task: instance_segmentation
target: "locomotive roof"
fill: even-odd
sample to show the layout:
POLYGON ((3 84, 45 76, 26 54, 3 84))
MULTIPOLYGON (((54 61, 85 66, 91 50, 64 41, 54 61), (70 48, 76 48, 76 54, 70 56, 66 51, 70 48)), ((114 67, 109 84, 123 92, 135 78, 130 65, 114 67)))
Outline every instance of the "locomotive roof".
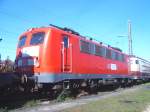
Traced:
POLYGON ((114 47, 111 46, 105 43, 99 41, 93 38, 85 36, 80 35, 79 33, 74 30, 70 28, 64 27, 64 28, 50 24, 50 26, 44 27, 32 28, 28 29, 25 33, 21 34, 24 35, 29 32, 33 30, 45 29, 49 29, 53 28, 56 29, 69 33, 73 35, 76 35, 77 37, 87 41, 90 42, 97 44, 100 44, 107 48, 109 48, 119 52, 122 53, 122 50, 120 48, 114 47))
POLYGON ((81 38, 85 39, 88 38, 88 40, 94 42, 92 41, 93 39, 96 43, 104 44, 103 45, 105 44, 106 47, 108 47, 112 49, 116 50, 120 52, 122 52, 122 50, 120 48, 114 47, 111 46, 106 44, 97 40, 90 37, 79 35, 81 34, 72 29, 66 27, 62 28, 61 27, 50 24, 50 26, 57 28, 70 33, 78 36, 81 38))

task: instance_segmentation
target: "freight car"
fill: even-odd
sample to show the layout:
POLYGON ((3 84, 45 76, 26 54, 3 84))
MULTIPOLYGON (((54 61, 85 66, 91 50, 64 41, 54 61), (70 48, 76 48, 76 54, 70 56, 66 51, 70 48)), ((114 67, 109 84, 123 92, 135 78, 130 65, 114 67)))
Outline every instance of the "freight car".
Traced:
POLYGON ((32 28, 27 31, 20 36, 17 48, 16 61, 16 69, 22 80, 23 84, 28 84, 28 82, 33 82, 33 88, 36 84, 36 87, 41 88, 47 87, 51 88, 55 88, 60 87, 69 88, 90 87, 96 87, 102 84, 121 84, 131 82, 135 75, 130 74, 129 67, 130 67, 129 63, 129 59, 128 55, 124 53, 119 49, 112 47, 108 45, 104 45, 102 42, 98 42, 92 39, 93 38, 88 39, 88 38, 81 35, 75 31, 71 29, 67 28, 61 28, 57 26, 51 25, 50 27, 32 28))

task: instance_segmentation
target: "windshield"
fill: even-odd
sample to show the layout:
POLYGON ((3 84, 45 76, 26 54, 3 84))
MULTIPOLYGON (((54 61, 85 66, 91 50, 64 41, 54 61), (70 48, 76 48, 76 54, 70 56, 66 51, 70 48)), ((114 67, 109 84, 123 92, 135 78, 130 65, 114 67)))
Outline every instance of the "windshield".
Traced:
POLYGON ((43 32, 39 32, 34 34, 33 33, 30 43, 30 45, 35 45, 42 44, 44 40, 45 33, 43 32))
POLYGON ((18 46, 19 48, 25 45, 26 39, 27 37, 26 36, 22 36, 19 41, 19 42, 18 46))

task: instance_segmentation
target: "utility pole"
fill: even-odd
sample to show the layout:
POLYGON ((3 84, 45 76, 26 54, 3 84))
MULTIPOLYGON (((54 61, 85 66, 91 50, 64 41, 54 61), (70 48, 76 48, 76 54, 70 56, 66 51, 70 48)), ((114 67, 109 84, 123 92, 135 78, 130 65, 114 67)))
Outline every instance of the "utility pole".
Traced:
POLYGON ((131 21, 129 19, 128 24, 128 43, 129 55, 133 55, 132 40, 131 27, 131 21))
POLYGON ((132 21, 128 20, 128 34, 126 35, 120 35, 117 37, 128 37, 128 53, 129 55, 133 55, 132 41, 132 35, 131 26, 131 22, 132 21))

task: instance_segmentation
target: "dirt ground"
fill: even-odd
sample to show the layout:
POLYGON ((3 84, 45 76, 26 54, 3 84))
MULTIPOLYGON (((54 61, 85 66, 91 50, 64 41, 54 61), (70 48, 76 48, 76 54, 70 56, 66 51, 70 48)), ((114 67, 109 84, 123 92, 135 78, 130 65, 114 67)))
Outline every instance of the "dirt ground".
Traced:
MULTIPOLYGON (((119 95, 123 93, 128 93, 133 92, 139 89, 140 88, 142 88, 146 86, 144 85, 138 85, 140 86, 136 86, 132 88, 127 88, 122 90, 118 92, 119 91, 115 91, 107 94, 100 95, 102 94, 87 96, 83 97, 78 99, 66 101, 61 103, 51 104, 48 102, 44 102, 37 106, 29 108, 23 108, 11 111, 12 112, 59 112, 65 109, 71 108, 73 107, 80 106, 86 104, 90 102, 97 101, 103 99, 104 99, 115 96, 119 95)), ((143 111, 146 112, 148 111, 143 111)))

